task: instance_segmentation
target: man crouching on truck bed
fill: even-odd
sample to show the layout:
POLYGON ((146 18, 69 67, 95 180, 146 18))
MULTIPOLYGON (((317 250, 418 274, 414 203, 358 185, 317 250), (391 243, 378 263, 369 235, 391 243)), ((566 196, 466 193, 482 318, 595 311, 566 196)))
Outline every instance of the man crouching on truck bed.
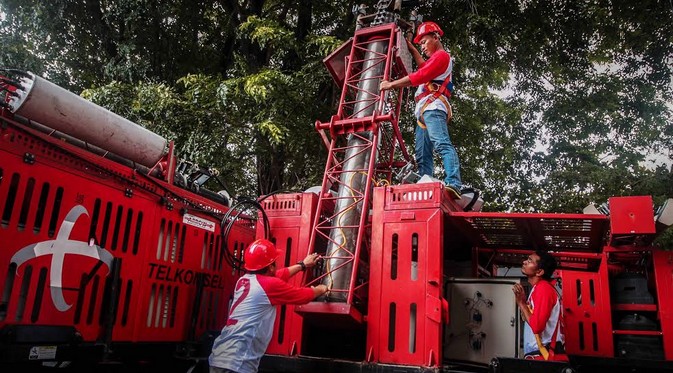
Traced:
POLYGON ((294 265, 277 270, 275 262, 279 254, 274 244, 266 239, 257 239, 244 252, 244 268, 248 272, 237 281, 228 319, 219 336, 214 342, 209 361, 210 373, 252 373, 257 372, 260 361, 270 342, 273 332, 273 326, 276 316, 276 306, 287 304, 305 304, 326 292, 328 288, 323 284, 313 287, 296 287, 285 282, 291 277, 301 271, 314 266, 320 258, 317 254, 310 254, 303 260, 294 265))
POLYGON ((527 278, 532 288, 527 300, 522 284, 518 283, 513 286, 514 296, 524 321, 524 358, 537 360, 568 361, 568 357, 565 353, 562 314, 562 306, 560 296, 552 282, 552 276, 557 266, 555 258, 547 252, 539 250, 527 257, 522 264, 522 272, 527 278))

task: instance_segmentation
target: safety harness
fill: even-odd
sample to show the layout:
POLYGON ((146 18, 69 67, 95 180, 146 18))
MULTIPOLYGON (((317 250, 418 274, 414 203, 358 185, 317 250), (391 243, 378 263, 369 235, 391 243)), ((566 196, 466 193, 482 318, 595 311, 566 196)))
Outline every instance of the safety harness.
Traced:
POLYGON ((415 97, 416 104, 426 97, 430 96, 423 104, 420 110, 419 117, 417 121, 419 126, 424 129, 427 127, 424 121, 423 114, 427 107, 433 102, 438 99, 447 107, 447 122, 452 118, 452 109, 449 103, 450 98, 454 88, 452 81, 452 74, 449 74, 440 84, 439 81, 431 81, 423 85, 423 89, 421 93, 415 97))

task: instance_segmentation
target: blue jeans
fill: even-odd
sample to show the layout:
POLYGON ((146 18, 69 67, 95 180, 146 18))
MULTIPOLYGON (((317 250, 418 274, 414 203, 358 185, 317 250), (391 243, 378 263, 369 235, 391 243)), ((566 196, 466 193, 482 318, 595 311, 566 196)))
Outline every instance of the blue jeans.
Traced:
POLYGON ((433 150, 440 154, 444 167, 446 175, 444 181, 447 186, 451 186, 459 191, 462 187, 460 172, 459 159, 455 148, 451 142, 448 130, 447 121, 447 113, 440 110, 427 110, 422 113, 426 127, 425 129, 417 125, 415 131, 415 155, 418 166, 418 171, 421 176, 426 175, 433 176, 433 170, 434 166, 433 157, 433 150))

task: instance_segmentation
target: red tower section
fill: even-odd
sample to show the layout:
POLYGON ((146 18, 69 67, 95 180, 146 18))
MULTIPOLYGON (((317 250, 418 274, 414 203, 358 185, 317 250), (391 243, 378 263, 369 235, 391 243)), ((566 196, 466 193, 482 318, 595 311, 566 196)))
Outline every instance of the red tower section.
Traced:
POLYGON ((313 279, 312 283, 322 282, 329 287, 330 293, 326 298, 297 308, 299 313, 315 315, 323 314, 330 318, 344 318, 360 323, 367 308, 368 270, 371 228, 370 213, 373 186, 391 183, 394 168, 406 165, 410 160, 398 127, 402 89, 382 95, 378 88, 381 79, 393 79, 407 74, 403 59, 408 52, 400 31, 394 23, 357 30, 353 38, 325 60, 336 80, 343 88, 337 114, 327 123, 317 122, 316 127, 321 134, 328 149, 328 156, 317 208, 322 211, 325 205, 334 205, 334 212, 325 216, 316 215, 310 242, 311 249, 322 254, 325 259, 324 273, 313 279))

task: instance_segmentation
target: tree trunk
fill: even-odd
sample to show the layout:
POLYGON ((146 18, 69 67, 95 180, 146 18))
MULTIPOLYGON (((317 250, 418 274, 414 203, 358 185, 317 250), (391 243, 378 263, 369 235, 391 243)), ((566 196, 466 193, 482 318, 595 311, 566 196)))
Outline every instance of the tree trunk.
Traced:
POLYGON ((265 195, 283 189, 284 173, 286 157, 285 147, 282 145, 272 146, 264 136, 260 134, 257 137, 258 148, 257 155, 257 171, 258 195, 265 195))

